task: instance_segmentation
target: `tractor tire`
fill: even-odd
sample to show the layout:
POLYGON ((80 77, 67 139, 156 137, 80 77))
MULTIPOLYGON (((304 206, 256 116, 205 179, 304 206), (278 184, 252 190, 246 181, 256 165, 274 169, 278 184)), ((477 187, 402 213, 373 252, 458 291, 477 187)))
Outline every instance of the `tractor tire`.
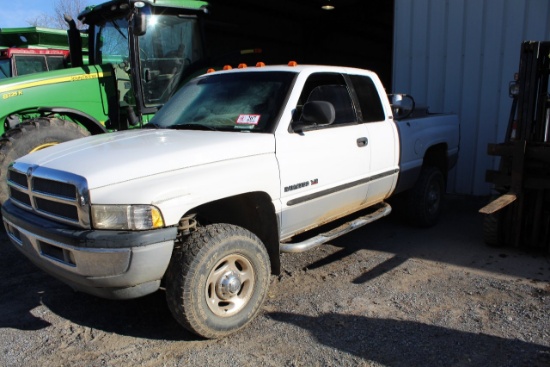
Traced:
POLYGON ((507 228, 513 224, 509 221, 508 214, 510 209, 509 207, 505 207, 493 213, 484 215, 482 228, 483 232, 482 231, 483 240, 487 246, 498 248, 507 246, 511 244, 506 235, 507 228))
POLYGON ((174 318, 185 328, 195 334, 205 338, 218 338, 226 336, 242 328, 250 322, 258 313, 267 293, 270 276, 270 261, 265 246, 254 234, 240 227, 227 224, 213 224, 198 229, 189 235, 183 243, 177 244, 165 277, 167 304, 174 318))
POLYGON ((430 227, 435 225, 438 221, 440 216, 445 188, 445 180, 443 174, 439 168, 427 166, 423 167, 419 177, 413 188, 405 193, 403 213, 407 221, 415 226, 424 227, 430 227))
POLYGON ((483 221, 483 239, 486 244, 491 247, 502 247, 503 245, 501 235, 501 231, 500 216, 498 212, 496 213, 488 214, 484 216, 483 221))
POLYGON ((7 184, 7 171, 11 163, 15 160, 27 154, 67 141, 72 140, 90 135, 88 131, 75 123, 57 118, 50 118, 42 117, 23 122, 16 127, 7 131, 2 137, 0 141, 0 205, 4 203, 9 197, 9 190, 7 184))

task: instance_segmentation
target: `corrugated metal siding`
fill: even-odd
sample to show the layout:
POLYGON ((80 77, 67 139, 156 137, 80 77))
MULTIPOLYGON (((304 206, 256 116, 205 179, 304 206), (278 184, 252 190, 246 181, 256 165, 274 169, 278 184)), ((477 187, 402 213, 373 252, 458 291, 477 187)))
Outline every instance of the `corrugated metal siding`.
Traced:
POLYGON ((448 191, 456 193, 480 195, 490 194, 491 189, 484 179, 486 169, 496 166, 496 160, 486 154, 488 142, 503 142, 512 100, 508 97, 508 85, 518 67, 520 43, 525 40, 550 40, 550 0, 395 0, 395 20, 392 91, 411 94, 419 105, 428 105, 431 112, 453 112, 459 115, 461 122, 461 146, 458 164, 449 177, 448 191))

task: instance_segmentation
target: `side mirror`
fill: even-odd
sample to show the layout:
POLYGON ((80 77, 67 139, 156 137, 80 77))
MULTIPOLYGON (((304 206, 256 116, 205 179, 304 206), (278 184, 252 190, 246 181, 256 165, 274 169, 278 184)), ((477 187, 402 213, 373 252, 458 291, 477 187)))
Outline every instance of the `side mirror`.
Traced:
POLYGON ((147 18, 146 14, 142 11, 138 11, 134 14, 133 21, 133 33, 138 36, 141 36, 145 35, 147 26, 147 18))
POLYGON ((301 131, 308 128, 322 126, 327 126, 333 123, 335 119, 335 110, 332 103, 325 101, 313 101, 305 103, 302 109, 302 115, 300 120, 292 123, 292 130, 296 132, 301 131))
POLYGON ((415 102, 412 96, 405 94, 389 94, 390 103, 394 117, 397 120, 404 119, 410 116, 414 112, 415 106, 415 102))

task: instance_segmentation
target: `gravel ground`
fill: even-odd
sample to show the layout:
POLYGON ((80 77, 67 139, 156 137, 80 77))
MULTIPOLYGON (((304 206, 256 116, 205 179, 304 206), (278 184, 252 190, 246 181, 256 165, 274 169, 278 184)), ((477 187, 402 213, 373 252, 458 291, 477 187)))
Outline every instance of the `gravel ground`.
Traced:
POLYGON ((509 248, 488 248, 481 240, 481 217, 477 212, 484 202, 476 198, 449 197, 440 224, 430 229, 411 228, 401 223, 394 215, 360 229, 309 252, 282 255, 283 274, 272 279, 269 295, 258 317, 245 329, 222 340, 201 340, 183 330, 171 317, 162 292, 132 301, 111 301, 73 292, 66 286, 37 269, 18 253, 2 234, 0 238, 0 366, 283 366, 550 366, 550 257, 547 252, 509 248))

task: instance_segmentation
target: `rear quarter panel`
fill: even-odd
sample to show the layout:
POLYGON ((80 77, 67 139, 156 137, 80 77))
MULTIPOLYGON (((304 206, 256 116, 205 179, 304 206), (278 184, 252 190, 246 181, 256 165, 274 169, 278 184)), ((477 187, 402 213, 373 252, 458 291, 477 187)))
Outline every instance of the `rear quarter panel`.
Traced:
POLYGON ((400 171, 400 178, 395 193, 404 191, 412 187, 418 178, 423 164, 425 155, 428 149, 437 145, 442 144, 446 146, 447 169, 451 169, 456 162, 459 149, 459 120, 457 115, 453 114, 429 114, 423 117, 413 118, 396 121, 400 144, 400 155, 399 159, 400 171))

